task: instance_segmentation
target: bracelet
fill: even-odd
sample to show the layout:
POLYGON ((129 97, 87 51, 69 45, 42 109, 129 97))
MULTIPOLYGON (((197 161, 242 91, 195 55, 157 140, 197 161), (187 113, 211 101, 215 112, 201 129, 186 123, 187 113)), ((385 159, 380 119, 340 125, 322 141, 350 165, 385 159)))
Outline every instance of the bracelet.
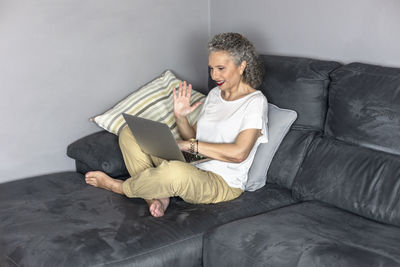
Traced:
POLYGON ((198 141, 196 139, 192 138, 190 140, 189 138, 190 146, 189 152, 191 153, 194 153, 194 145, 195 141, 198 141))
POLYGON ((198 141, 196 138, 196 155, 200 154, 198 152, 198 141))

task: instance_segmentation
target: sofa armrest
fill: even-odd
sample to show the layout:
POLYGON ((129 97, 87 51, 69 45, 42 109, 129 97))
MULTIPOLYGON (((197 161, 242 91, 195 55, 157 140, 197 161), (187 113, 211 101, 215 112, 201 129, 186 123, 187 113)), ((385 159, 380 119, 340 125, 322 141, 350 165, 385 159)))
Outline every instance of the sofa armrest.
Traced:
POLYGON ((76 167, 78 172, 83 173, 95 170, 102 171, 113 177, 128 177, 129 174, 125 166, 122 154, 118 142, 118 137, 106 131, 101 131, 89 135, 78 140, 69 145, 67 149, 67 155, 76 160, 76 167))

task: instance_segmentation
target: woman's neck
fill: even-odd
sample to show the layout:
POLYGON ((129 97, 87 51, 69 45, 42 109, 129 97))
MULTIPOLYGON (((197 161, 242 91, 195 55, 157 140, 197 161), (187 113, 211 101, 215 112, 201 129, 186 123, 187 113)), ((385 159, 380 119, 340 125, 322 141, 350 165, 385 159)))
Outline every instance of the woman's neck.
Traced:
POLYGON ((221 97, 226 101, 231 101, 239 99, 247 95, 256 91, 256 90, 251 87, 248 85, 242 82, 240 82, 237 86, 226 90, 221 91, 221 97))

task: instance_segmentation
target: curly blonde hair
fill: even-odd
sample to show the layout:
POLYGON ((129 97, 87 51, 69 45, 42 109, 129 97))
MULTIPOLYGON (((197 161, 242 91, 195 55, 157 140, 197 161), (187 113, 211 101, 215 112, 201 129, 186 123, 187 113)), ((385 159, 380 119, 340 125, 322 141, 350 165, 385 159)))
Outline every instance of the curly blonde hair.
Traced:
POLYGON ((229 53, 232 58, 234 63, 238 66, 245 60, 247 64, 245 71, 243 73, 243 81, 255 89, 259 87, 262 83, 264 75, 264 68, 263 63, 261 59, 255 50, 255 48, 251 42, 245 37, 238 33, 230 33, 221 33, 216 35, 209 41, 208 45, 208 49, 209 53, 214 52, 221 51, 225 51, 229 53))

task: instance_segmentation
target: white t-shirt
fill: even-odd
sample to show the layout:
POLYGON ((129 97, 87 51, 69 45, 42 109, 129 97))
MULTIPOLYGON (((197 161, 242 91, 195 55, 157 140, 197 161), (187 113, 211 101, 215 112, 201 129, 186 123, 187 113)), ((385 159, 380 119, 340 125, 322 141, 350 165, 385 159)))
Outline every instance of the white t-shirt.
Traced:
POLYGON ((200 141, 212 143, 233 143, 240 132, 247 129, 261 129, 262 136, 258 138, 247 159, 240 163, 233 163, 216 160, 212 160, 197 164, 196 167, 219 174, 227 183, 231 187, 245 189, 249 169, 253 161, 257 148, 259 144, 268 142, 267 118, 268 104, 266 97, 259 90, 237 100, 227 101, 222 98, 220 89, 216 87, 209 92, 198 118, 196 138, 200 141))

